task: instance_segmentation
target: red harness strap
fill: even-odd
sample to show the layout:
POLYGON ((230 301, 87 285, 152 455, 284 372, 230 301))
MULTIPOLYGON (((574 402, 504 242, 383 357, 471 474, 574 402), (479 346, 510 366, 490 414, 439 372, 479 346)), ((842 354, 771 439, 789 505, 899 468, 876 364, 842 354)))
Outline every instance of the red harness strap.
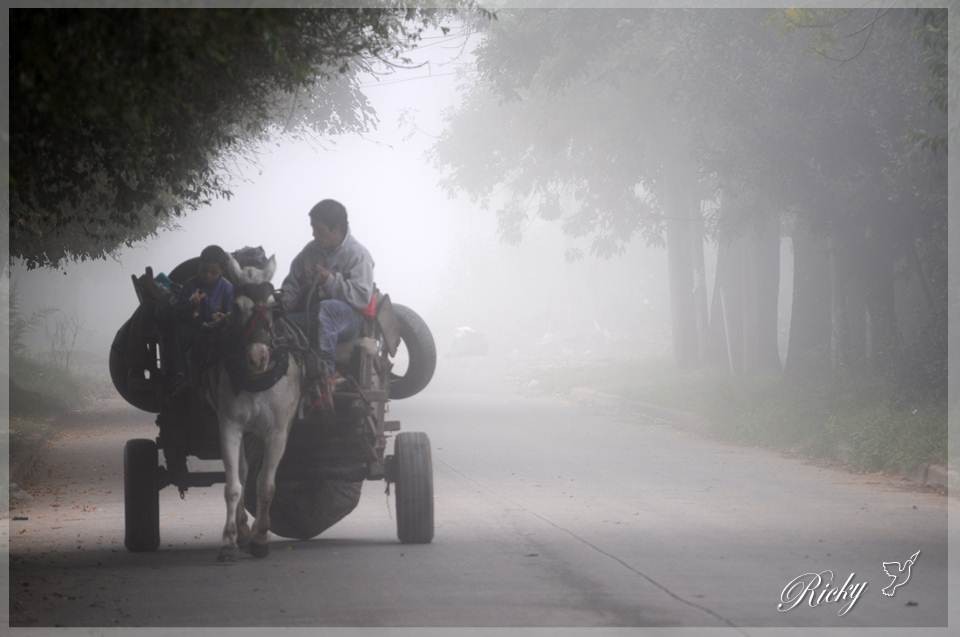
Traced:
POLYGON ((371 296, 370 302, 368 304, 366 308, 361 311, 363 315, 369 318, 375 318, 377 311, 377 294, 374 292, 371 296))
POLYGON ((270 309, 264 304, 258 304, 255 307, 251 317, 244 329, 243 337, 245 341, 249 340, 261 323, 268 324, 267 314, 270 309))

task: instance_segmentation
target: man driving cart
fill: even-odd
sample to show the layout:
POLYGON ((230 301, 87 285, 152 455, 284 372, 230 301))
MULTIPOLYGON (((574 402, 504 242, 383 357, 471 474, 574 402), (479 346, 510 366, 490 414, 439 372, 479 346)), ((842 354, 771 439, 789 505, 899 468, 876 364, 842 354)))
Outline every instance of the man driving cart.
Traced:
MULTIPOLYGON (((189 487, 206 487, 225 480, 227 471, 189 471, 186 457, 223 461, 222 431, 233 422, 217 410, 240 394, 247 401, 273 389, 277 374, 285 375, 294 363, 307 373, 297 385, 302 407, 288 428, 289 441, 275 470, 276 488, 270 508, 269 531, 286 538, 308 539, 317 535, 355 509, 364 480, 383 480, 396 486, 397 537, 403 542, 426 543, 433 539, 432 469, 429 440, 424 432, 400 431, 400 421, 386 419, 387 401, 408 398, 427 387, 436 365, 436 347, 426 322, 408 307, 394 303, 373 285, 373 261, 368 251, 351 236, 345 207, 334 200, 320 201, 309 213, 314 238, 295 258, 272 309, 267 291, 277 262, 260 248, 246 247, 227 254, 227 267, 214 267, 209 254, 182 262, 166 275, 153 276, 152 267, 132 280, 140 305, 118 331, 110 350, 110 375, 119 393, 134 406, 157 415, 157 439, 131 439, 124 448, 125 545, 132 551, 153 551, 159 547, 159 490, 174 484, 183 495, 189 487), (204 380, 216 380, 220 390, 215 397, 202 383, 183 383, 184 391, 174 392, 174 378, 186 367, 175 363, 188 350, 176 341, 176 321, 198 324, 212 340, 213 365, 204 380), (239 335, 245 344, 266 346, 266 368, 251 367, 250 347, 230 348, 239 335), (214 293, 223 278, 235 283, 233 310, 227 318, 225 294, 214 293), (392 360, 402 344, 408 359, 404 374, 394 374, 392 360), (336 388, 336 417, 331 412, 337 367, 351 388, 336 388), (310 346, 299 331, 290 329, 290 318, 305 327, 310 346)), ((266 468, 264 440, 245 432, 241 450, 251 477, 266 468)), ((247 482, 242 492, 244 510, 253 513, 258 508, 259 478, 247 482)))
POLYGON ((352 339, 359 333, 361 322, 360 312, 368 308, 374 292, 373 275, 374 262, 368 250, 350 234, 346 207, 334 199, 323 199, 310 210, 309 215, 313 238, 292 261, 290 271, 282 283, 281 303, 289 318, 307 331, 311 321, 308 311, 316 311, 316 346, 319 356, 319 364, 315 370, 308 366, 308 372, 313 372, 308 380, 310 407, 316 411, 330 413, 334 410, 333 392, 339 381, 335 368, 335 355, 337 343, 352 339))

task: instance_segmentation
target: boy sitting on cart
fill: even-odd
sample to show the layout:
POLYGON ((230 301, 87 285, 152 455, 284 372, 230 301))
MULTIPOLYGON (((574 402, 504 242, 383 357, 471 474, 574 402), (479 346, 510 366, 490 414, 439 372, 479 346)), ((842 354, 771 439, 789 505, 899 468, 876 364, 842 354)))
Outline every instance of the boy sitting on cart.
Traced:
POLYGON ((185 282, 178 295, 174 308, 176 338, 175 353, 179 380, 175 385, 175 393, 181 392, 188 386, 199 388, 200 374, 205 363, 210 357, 212 343, 211 330, 223 324, 230 313, 234 300, 234 287, 223 275, 228 258, 225 251, 217 245, 209 245, 201 253, 197 274, 185 282))

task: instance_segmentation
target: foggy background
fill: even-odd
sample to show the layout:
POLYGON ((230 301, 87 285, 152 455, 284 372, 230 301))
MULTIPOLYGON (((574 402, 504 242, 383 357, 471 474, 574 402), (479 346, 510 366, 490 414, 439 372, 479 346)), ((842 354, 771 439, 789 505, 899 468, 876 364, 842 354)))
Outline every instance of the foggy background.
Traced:
MULTIPOLYGON (((378 129, 362 136, 293 140, 280 137, 258 149, 258 166, 238 158, 232 197, 178 219, 176 227, 119 252, 113 261, 70 263, 64 270, 28 270, 18 263, 12 270, 25 315, 52 306, 62 311, 47 318, 50 328, 62 315, 76 316, 81 326, 77 360, 104 366, 112 336, 138 305, 129 278, 151 265, 155 273, 168 272, 212 242, 232 251, 244 246, 261 246, 278 261, 274 284, 279 286, 294 257, 311 238, 307 212, 320 199, 335 198, 347 206, 352 234, 369 249, 375 261, 375 280, 382 291, 421 314, 433 330, 440 356, 439 375, 457 327, 469 326, 485 335, 494 357, 522 354, 535 356, 669 356, 669 324, 665 249, 648 247, 636 236, 624 253, 607 259, 588 255, 573 262, 566 257, 570 249, 582 244, 548 221, 532 219, 519 246, 499 241, 496 215, 439 188, 440 174, 425 156, 443 125, 442 115, 456 104, 464 85, 471 82, 471 45, 480 37, 476 34, 428 44, 415 53, 416 62, 428 65, 414 70, 394 69, 390 75, 364 80, 365 89, 380 119, 378 129)), ((47 347, 48 331, 35 328, 24 340, 41 353, 47 347)))
MULTIPOLYGON (((102 261, 59 263, 59 269, 11 267, 10 459, 25 458, 26 440, 49 442, 50 472, 10 471, 31 492, 11 530, 12 611, 19 625, 164 625, 170 608, 184 625, 294 625, 943 626, 947 616, 947 485, 960 485, 946 458, 960 443, 947 438, 947 138, 947 96, 957 97, 956 49, 947 50, 947 11, 870 4, 856 9, 501 10, 496 21, 460 13, 450 33, 430 30, 402 66, 383 64, 358 79, 380 123, 362 134, 320 135, 310 125, 364 118, 350 84, 361 64, 321 80, 292 136, 277 132, 252 149, 237 141, 198 146, 248 151, 225 160, 232 193, 102 261), (311 236, 307 211, 327 197, 347 206, 352 235, 371 251, 378 288, 423 317, 437 342, 437 373, 422 393, 388 405, 407 431, 428 433, 436 484, 437 542, 396 551, 390 499, 368 485, 359 507, 316 541, 281 540, 274 586, 247 590, 248 579, 209 576, 223 503, 219 488, 202 490, 183 504, 174 489, 164 489, 164 548, 132 560, 122 548, 121 444, 156 432, 154 416, 125 403, 109 381, 108 355, 114 335, 138 305, 130 275, 168 272, 214 242, 230 251, 257 245, 277 258, 276 286, 311 236), (784 615, 776 605, 792 578, 827 570, 872 582, 855 616, 809 607, 784 615), (893 602, 880 593, 886 560, 901 560, 922 552, 912 584, 893 602), (253 592, 265 602, 235 610, 253 592), (91 576, 116 587, 90 591, 91 576)), ((103 156, 139 161, 136 175, 157 188, 177 187, 206 160, 174 161, 170 181, 146 179, 170 133, 191 130, 177 115, 193 110, 199 79, 246 58, 249 30, 307 41, 313 12, 270 27, 278 13, 179 14, 174 38, 160 39, 168 22, 146 13, 85 15, 101 47, 114 52, 116 31, 132 23, 172 46, 145 62, 177 64, 161 126, 115 124, 123 102, 114 93, 86 134, 141 142, 103 156)), ((74 217, 68 196, 51 216, 45 198, 54 144, 12 137, 28 160, 14 171, 11 232, 22 257, 56 262, 65 250, 94 250, 111 236, 139 236, 121 212, 156 220, 149 205, 170 193, 143 189, 154 200, 127 199, 125 170, 106 171, 113 182, 67 181, 80 191, 97 184, 74 217)), ((85 37, 60 38, 58 16, 13 13, 28 36, 14 42, 40 61, 12 81, 21 120, 57 139, 72 117, 46 119, 23 105, 50 98, 72 107, 72 93, 98 85, 24 81, 85 37), (29 48, 46 40, 50 58, 29 48)), ((110 80, 142 75, 138 31, 110 80)), ((283 90, 270 104, 253 136, 283 125, 283 90)), ((150 116, 153 86, 148 81, 137 107, 150 116)), ((62 154, 67 164, 85 151, 80 142, 62 154)), ((320 37, 345 45, 337 28, 320 37)))
POLYGON ((433 29, 410 54, 409 68, 382 65, 359 79, 380 123, 363 134, 321 137, 303 128, 294 137, 277 133, 246 155, 226 158, 233 196, 176 219, 174 227, 116 252, 110 261, 60 263, 62 270, 11 268, 19 316, 42 316, 21 340, 35 353, 49 349, 66 320, 77 332, 75 363, 103 373, 112 336, 137 305, 129 276, 171 270, 212 242, 231 250, 260 245, 279 262, 273 283, 280 285, 294 257, 311 238, 306 212, 320 199, 337 198, 348 208, 352 233, 373 254, 378 287, 426 318, 440 349, 439 377, 462 348, 463 327, 477 331, 489 350, 465 352, 502 376, 526 362, 563 363, 573 384, 584 363, 616 360, 649 365, 604 369, 611 376, 643 373, 656 381, 662 370, 705 371, 725 382, 777 376, 785 389, 800 389, 808 380, 849 379, 854 392, 890 383, 910 401, 940 404, 945 373, 945 179, 945 123, 938 63, 936 14, 866 9, 845 13, 838 23, 867 21, 876 28, 824 33, 816 11, 507 11, 476 31, 460 26, 446 34, 433 29), (794 267, 801 262, 808 284, 795 286, 794 267))

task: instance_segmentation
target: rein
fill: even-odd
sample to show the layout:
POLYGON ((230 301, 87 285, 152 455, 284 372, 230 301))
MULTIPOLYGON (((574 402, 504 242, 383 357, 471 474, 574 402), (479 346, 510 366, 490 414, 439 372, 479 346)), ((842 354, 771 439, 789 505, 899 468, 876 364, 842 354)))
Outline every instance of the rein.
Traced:
POLYGON ((290 348, 283 338, 277 338, 271 314, 274 310, 265 301, 269 294, 240 294, 253 302, 252 314, 242 326, 234 334, 239 337, 239 348, 224 357, 224 362, 235 392, 246 391, 254 393, 267 390, 286 374, 289 364, 290 348), (258 374, 251 373, 246 367, 246 361, 243 353, 248 345, 259 342, 268 347, 270 351, 270 364, 265 371, 258 374), (265 337, 258 337, 261 332, 265 337))
POLYGON ((269 318, 270 308, 264 303, 259 303, 254 306, 253 314, 247 322, 243 329, 242 337, 244 342, 250 342, 253 336, 261 326, 265 326, 265 330, 269 336, 269 340, 266 344, 273 350, 274 333, 273 326, 269 318))

